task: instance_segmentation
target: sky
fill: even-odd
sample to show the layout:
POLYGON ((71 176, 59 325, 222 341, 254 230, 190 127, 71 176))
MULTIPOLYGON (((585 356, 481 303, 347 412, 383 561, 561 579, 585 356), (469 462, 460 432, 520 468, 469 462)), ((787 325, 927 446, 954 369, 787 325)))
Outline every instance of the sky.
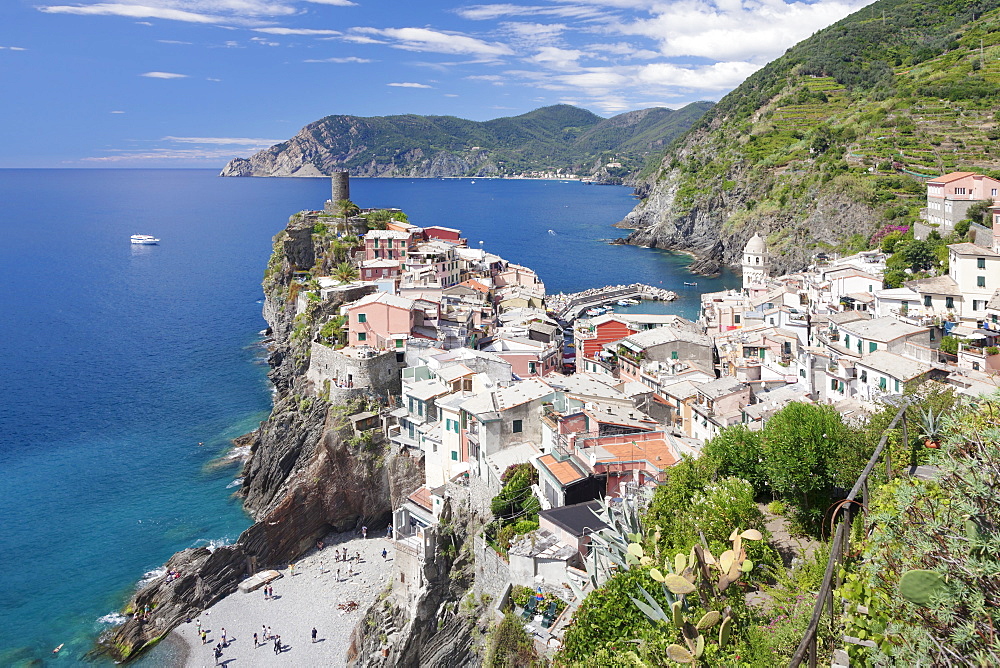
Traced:
POLYGON ((484 4, 431 0, 1 0, 0 5, 0 167, 216 167, 291 137, 308 123, 333 114, 376 116, 408 113, 456 116, 476 120, 517 115, 543 106, 567 102, 605 116, 655 106, 678 108, 696 100, 717 101, 745 78, 802 39, 868 4, 872 0, 817 0, 810 2, 775 0, 534 0, 484 4))

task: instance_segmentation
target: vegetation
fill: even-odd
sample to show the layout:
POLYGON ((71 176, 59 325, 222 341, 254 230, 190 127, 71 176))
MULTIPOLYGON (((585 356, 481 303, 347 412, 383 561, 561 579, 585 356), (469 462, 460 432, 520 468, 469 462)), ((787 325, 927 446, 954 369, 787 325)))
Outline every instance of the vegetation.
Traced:
POLYGON ((537 659, 533 646, 532 638, 528 635, 519 619, 513 613, 508 613, 490 634, 488 639, 486 658, 483 665, 489 668, 520 668, 533 665, 537 659))
POLYGON ((537 471, 530 463, 510 465, 500 480, 504 483, 500 493, 491 502, 491 511, 495 519, 487 525, 484 531, 487 542, 500 553, 506 555, 515 536, 527 533, 538 528, 538 513, 541 508, 540 503, 531 491, 531 485, 538 482, 537 471))

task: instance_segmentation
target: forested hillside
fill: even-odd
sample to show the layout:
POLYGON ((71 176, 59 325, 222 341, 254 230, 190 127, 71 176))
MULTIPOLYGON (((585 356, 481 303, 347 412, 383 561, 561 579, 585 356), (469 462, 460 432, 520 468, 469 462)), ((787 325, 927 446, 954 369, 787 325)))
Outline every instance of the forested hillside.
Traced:
POLYGON ((923 201, 925 178, 952 170, 991 172, 1000 168, 1000 114, 1000 14, 997 0, 932 3, 926 0, 881 0, 798 44, 758 72, 722 100, 668 150, 663 160, 647 166, 641 193, 646 199, 625 222, 637 231, 629 238, 634 243, 692 250, 704 257, 703 270, 735 261, 747 239, 756 231, 764 233, 781 269, 801 268, 812 253, 865 239, 886 223, 904 224, 915 220, 923 201))
POLYGON ((356 176, 503 176, 559 170, 616 182, 635 174, 654 155, 659 155, 673 139, 688 129, 712 104, 703 102, 691 104, 679 110, 657 108, 625 113, 608 119, 568 104, 544 107, 522 115, 479 122, 448 116, 403 115, 382 117, 328 116, 305 127, 295 137, 246 159, 235 159, 222 171, 225 176, 313 176, 346 169, 356 176))

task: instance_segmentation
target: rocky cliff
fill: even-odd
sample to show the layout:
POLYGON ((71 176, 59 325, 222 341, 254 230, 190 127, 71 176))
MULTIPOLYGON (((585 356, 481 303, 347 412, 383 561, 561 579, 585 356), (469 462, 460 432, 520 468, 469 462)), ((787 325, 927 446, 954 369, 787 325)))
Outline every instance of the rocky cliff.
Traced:
POLYGON ((330 530, 352 530, 364 523, 373 528, 387 525, 392 509, 423 482, 423 464, 394 450, 378 431, 373 438, 357 438, 346 416, 362 408, 358 403, 348 406, 332 405, 306 381, 303 372, 308 364, 309 347, 320 310, 336 312, 338 301, 314 307, 296 319, 293 271, 315 262, 316 242, 299 216, 294 216, 285 230, 275 237, 275 249, 265 277, 266 298, 264 312, 274 337, 271 375, 277 394, 271 415, 256 431, 240 439, 252 451, 244 467, 241 492, 246 510, 255 521, 233 545, 185 550, 173 556, 165 567, 180 574, 174 580, 157 579, 137 591, 123 611, 132 617, 101 640, 102 647, 117 660, 130 659, 159 640, 176 625, 235 590, 240 581, 257 570, 279 566, 297 558, 330 530), (134 615, 149 608, 150 615, 134 615))
POLYGON ((607 179, 620 179, 637 172, 650 155, 661 151, 675 137, 687 129, 712 105, 701 101, 677 110, 658 108, 629 112, 607 119, 567 104, 545 107, 520 116, 479 122, 451 117, 410 115, 381 117, 329 116, 303 127, 293 138, 245 158, 233 159, 223 170, 221 176, 321 176, 344 170, 361 177, 418 177, 499 176, 559 170, 607 179))
POLYGON ((999 0, 956 0, 945 13, 928 0, 880 0, 796 45, 727 95, 665 152, 663 159, 647 167, 637 190, 643 201, 619 226, 632 229, 628 243, 694 252, 702 259, 693 268, 710 273, 722 265, 737 264, 744 244, 756 231, 765 236, 778 271, 804 269, 811 255, 821 251, 865 247, 873 233, 886 224, 909 225, 917 220, 924 200, 925 178, 956 170, 1000 173, 1000 117, 995 112, 1000 99, 1000 64, 995 57, 1000 29, 999 0))

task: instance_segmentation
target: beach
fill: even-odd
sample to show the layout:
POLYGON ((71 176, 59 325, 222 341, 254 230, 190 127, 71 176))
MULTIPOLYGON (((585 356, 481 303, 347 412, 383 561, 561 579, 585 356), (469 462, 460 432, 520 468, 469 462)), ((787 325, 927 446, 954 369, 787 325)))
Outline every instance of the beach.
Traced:
POLYGON ((191 622, 183 624, 171 633, 185 642, 188 651, 183 665, 190 668, 215 666, 214 651, 224 627, 228 641, 218 665, 236 666, 345 666, 351 633, 368 608, 387 584, 393 559, 392 545, 383 532, 369 532, 366 540, 352 532, 327 536, 322 550, 313 549, 294 564, 280 568, 281 577, 272 583, 275 598, 266 600, 263 587, 248 593, 238 591, 222 599, 191 622), (253 634, 263 637, 262 625, 269 626, 273 635, 279 635, 283 648, 280 654, 274 653, 274 640, 263 640, 255 649, 253 634), (208 642, 203 645, 197 633, 197 620, 207 632, 208 642), (335 561, 335 553, 346 548, 351 561, 335 561), (353 601, 357 605, 352 611, 338 607, 353 601), (311 630, 316 627, 318 640, 311 642, 311 630), (382 558, 383 548, 387 550, 387 559, 382 558), (348 576, 348 566, 353 569, 354 575, 348 576), (360 563, 354 558, 360 552, 360 563))

